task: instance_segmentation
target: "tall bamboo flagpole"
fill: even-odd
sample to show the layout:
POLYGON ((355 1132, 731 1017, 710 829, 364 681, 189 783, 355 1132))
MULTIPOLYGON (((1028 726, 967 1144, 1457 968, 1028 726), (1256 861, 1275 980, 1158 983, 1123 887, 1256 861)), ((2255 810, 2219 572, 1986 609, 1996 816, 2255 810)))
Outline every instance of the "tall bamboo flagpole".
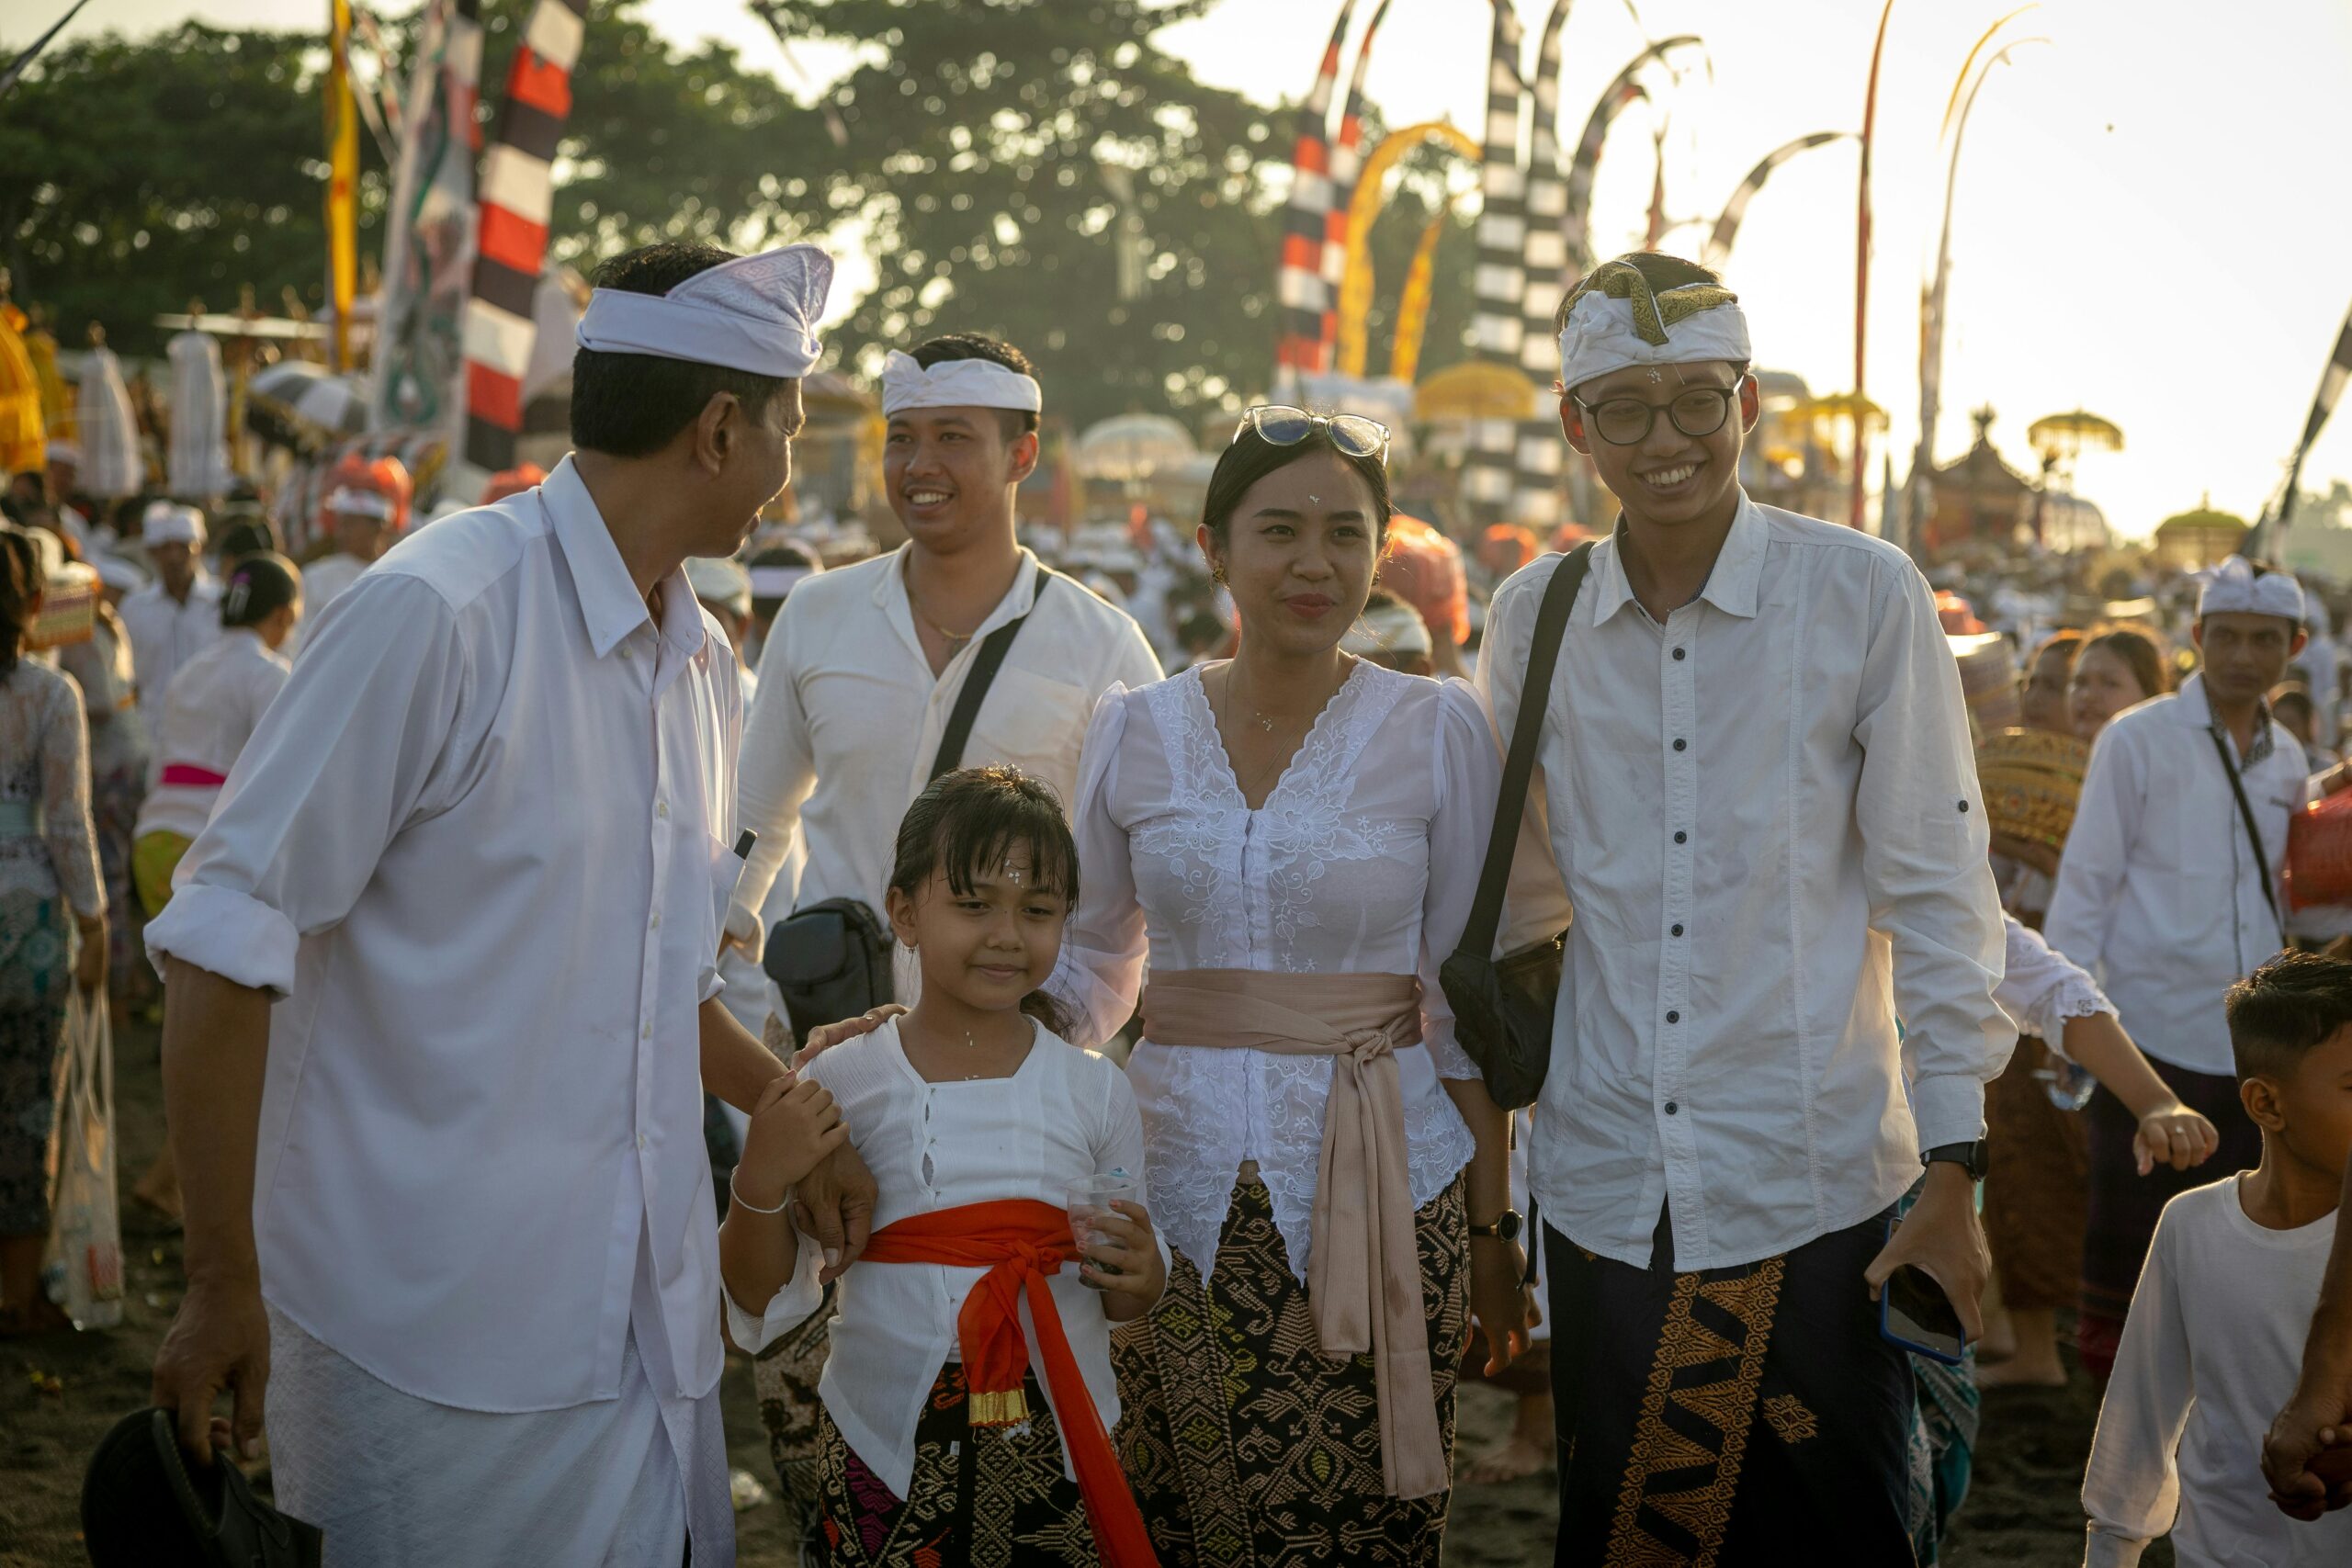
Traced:
POLYGON ((1869 73, 1860 147, 1860 167, 1858 196, 1853 450, 1849 525, 1859 530, 1862 524, 1866 475, 1867 423, 1862 412, 1866 389, 1866 350, 1868 285, 1871 243, 1871 170, 1875 121, 1876 96, 1884 41, 1894 0, 1885 0, 1877 29, 1869 73))
POLYGON ((349 74, 350 7, 346 0, 330 0, 331 31, 331 68, 324 85, 324 130, 330 173, 325 203, 328 297, 334 313, 333 367, 339 371, 351 368, 350 328, 356 288, 356 188, 358 173, 357 119, 349 74))

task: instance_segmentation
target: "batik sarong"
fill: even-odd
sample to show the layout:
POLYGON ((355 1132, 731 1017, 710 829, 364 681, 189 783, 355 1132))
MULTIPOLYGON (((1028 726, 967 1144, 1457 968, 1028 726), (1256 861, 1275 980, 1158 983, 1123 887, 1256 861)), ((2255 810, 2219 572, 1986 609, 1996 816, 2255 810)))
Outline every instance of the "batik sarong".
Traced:
MULTIPOLYGON (((1161 1301, 1145 1317, 1114 1331, 1113 1356, 1124 1411, 1115 1441, 1162 1568, 1437 1568, 1450 1491, 1409 1500, 1385 1495, 1373 1357, 1327 1358, 1318 1346, 1306 1289, 1293 1274, 1265 1187, 1253 1179, 1236 1184, 1206 1288, 1194 1263, 1177 1252, 1161 1301)), ((1414 1214, 1438 1423, 1448 1451, 1453 1440, 1455 1372, 1469 1335, 1466 1207, 1460 1179, 1414 1214)))
POLYGON ((1556 1563, 1578 1568, 1804 1562, 1909 1565, 1914 1560, 1906 1517, 1909 1437, 1917 1413, 1909 1358, 1882 1338, 1863 1273, 1886 1239, 1887 1213, 1758 1262, 1688 1273, 1674 1270, 1669 1221, 1662 1211, 1647 1269, 1602 1259, 1546 1226, 1555 1392, 1563 1455, 1556 1563))
POLYGON ((1023 1381, 1030 1417, 1017 1426, 972 1426, 962 1365, 952 1361, 942 1367, 917 1423, 916 1451, 909 1496, 898 1499, 845 1442, 829 1416, 820 1411, 818 1437, 822 1561, 835 1568, 1094 1568, 1097 1553, 1080 1488, 1066 1472, 1063 1442, 1034 1370, 1023 1381))
POLYGON ((1984 1224, 2006 1304, 2016 1309, 2055 1309, 2074 1305, 2079 1286, 2086 1222, 2086 1146, 2083 1117, 2052 1103, 2043 1077, 2056 1059, 2044 1043, 2031 1035, 2021 1037, 2006 1070, 1986 1090, 1989 1165, 1984 1186, 1984 1224))

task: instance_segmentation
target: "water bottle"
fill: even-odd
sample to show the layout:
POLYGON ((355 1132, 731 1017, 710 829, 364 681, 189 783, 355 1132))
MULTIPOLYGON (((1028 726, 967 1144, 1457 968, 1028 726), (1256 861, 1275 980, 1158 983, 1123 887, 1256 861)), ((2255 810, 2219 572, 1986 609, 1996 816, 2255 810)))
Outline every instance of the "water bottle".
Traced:
POLYGON ((2052 1053, 2045 1066, 2035 1070, 2034 1077, 2043 1081, 2045 1091, 2052 1103, 2065 1112, 2078 1112, 2086 1107, 2098 1086, 2097 1078, 2086 1069, 2052 1053))

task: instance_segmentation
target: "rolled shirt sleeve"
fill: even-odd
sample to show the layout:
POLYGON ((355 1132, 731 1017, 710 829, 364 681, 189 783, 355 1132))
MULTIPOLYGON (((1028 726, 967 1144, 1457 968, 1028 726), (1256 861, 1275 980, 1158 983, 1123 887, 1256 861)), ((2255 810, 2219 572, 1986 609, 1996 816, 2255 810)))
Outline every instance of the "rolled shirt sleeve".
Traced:
POLYGON ((453 782, 447 745, 459 717, 467 660, 451 608, 435 587, 404 574, 370 573, 329 607, 301 660, 240 755, 210 819, 176 870, 173 900, 145 931, 149 953, 159 969, 173 955, 236 983, 283 996, 291 992, 300 940, 340 922, 368 885, 390 840, 453 782))
POLYGON ((1993 995, 2002 973, 2005 941, 1997 894, 1988 863, 1989 840, 1959 674, 1923 578, 1905 561, 1881 564, 1880 606, 1864 661, 1854 736, 1865 754, 1855 801, 1872 925, 1892 942, 1894 1000, 1906 1027, 1903 1049, 1921 1149, 1982 1137, 1984 1086, 2005 1067, 2015 1039, 1993 995))

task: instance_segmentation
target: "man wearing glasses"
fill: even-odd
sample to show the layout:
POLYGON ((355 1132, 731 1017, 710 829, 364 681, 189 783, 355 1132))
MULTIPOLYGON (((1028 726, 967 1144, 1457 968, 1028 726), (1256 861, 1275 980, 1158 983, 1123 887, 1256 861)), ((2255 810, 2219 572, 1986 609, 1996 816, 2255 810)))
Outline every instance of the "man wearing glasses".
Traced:
MULTIPOLYGON (((1901 1265, 1925 1271, 1974 1338, 1987 1257, 1972 1202, 1982 1157, 1984 1085, 2000 1071, 2014 1036, 1993 1001, 2004 942, 1961 686, 1925 581, 1902 552, 1860 533, 1753 503, 1736 482, 1742 439, 1758 416, 1747 328, 1736 297, 1702 267, 1646 252, 1597 268, 1562 306, 1562 428, 1622 505, 1614 533, 1593 548, 1551 682, 1527 716, 1544 726, 1504 950, 1568 929, 1551 1066, 1534 1117, 1531 1188, 1544 1224, 1562 1465, 1560 1563, 1685 1555, 1728 1562, 1779 1561, 1795 1541, 1818 1562, 1909 1562, 1905 1452, 1915 1393, 1907 1356, 1880 1333, 1878 1289, 1901 1265), (1897 1204, 1917 1186, 1917 1201, 1890 1241, 1897 1204)), ((1518 721, 1532 627, 1559 558, 1528 566, 1496 593, 1478 681, 1506 742, 1518 721)))

